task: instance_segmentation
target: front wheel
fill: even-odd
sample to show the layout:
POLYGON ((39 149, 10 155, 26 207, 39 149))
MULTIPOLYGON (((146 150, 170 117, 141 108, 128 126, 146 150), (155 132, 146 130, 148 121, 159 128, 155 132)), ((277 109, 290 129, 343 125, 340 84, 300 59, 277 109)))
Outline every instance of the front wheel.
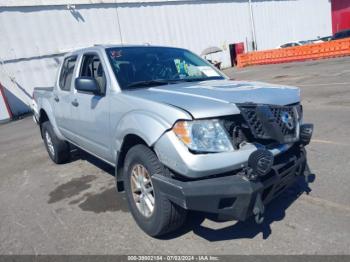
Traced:
POLYGON ((126 156, 124 168, 125 180, 125 189, 130 210, 139 227, 149 235, 155 237, 160 236, 175 230, 182 226, 186 219, 186 210, 176 205, 167 199, 152 182, 152 175, 157 174, 167 175, 167 173, 164 167, 159 161, 154 152, 145 145, 136 145, 129 150, 126 156))

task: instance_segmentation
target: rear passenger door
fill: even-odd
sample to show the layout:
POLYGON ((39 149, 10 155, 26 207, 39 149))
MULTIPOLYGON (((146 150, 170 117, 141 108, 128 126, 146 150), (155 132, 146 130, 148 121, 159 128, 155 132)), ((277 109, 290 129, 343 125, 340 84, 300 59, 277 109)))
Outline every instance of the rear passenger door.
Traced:
POLYGON ((53 102, 55 114, 55 118, 59 128, 62 134, 69 139, 73 138, 72 137, 72 122, 73 120, 71 116, 71 91, 74 87, 73 88, 74 83, 73 78, 75 70, 77 60, 77 56, 70 56, 65 58, 62 64, 58 81, 53 93, 53 102))
POLYGON ((109 160, 110 155, 109 112, 109 99, 107 94, 108 90, 108 83, 106 73, 105 66, 97 53, 86 53, 81 57, 81 61, 79 73, 76 77, 87 77, 96 79, 101 91, 99 95, 88 93, 80 92, 74 89, 74 93, 72 96, 72 116, 74 120, 75 136, 75 141, 86 150, 94 154, 107 160, 109 160))

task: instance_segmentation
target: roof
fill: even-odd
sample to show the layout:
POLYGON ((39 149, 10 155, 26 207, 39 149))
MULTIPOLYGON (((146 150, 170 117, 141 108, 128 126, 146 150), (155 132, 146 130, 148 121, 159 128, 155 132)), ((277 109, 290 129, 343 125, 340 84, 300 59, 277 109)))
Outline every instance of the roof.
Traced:
POLYGON ((98 44, 93 46, 84 48, 78 48, 75 50, 69 52, 68 51, 66 55, 79 54, 83 52, 92 52, 98 50, 103 50, 109 48, 116 48, 135 47, 151 47, 168 48, 183 49, 183 48, 168 46, 151 45, 145 44, 146 45, 127 44, 98 44))
MULTIPOLYGON (((0 7, 7 7, 40 6, 49 6, 66 5, 73 6, 71 5, 93 4, 130 4, 134 3, 137 4, 148 3, 175 2, 184 1, 182 0, 15 0, 17 1, 9 0, 1 0, 0 5, 0 7)), ((188 0, 191 1, 197 1, 195 0, 188 0)), ((214 1, 212 0, 206 0, 209 1, 214 1)))

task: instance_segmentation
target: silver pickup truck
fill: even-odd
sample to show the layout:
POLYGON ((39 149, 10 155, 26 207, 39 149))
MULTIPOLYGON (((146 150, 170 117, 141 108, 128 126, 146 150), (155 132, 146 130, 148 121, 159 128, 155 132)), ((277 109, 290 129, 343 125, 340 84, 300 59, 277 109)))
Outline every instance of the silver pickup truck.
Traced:
POLYGON ((152 46, 103 46, 99 45, 67 54, 64 58, 54 86, 49 88, 35 88, 33 96, 34 119, 39 124, 42 137, 50 158, 57 164, 69 161, 72 144, 115 167, 116 188, 120 192, 125 191, 131 213, 141 229, 151 236, 159 236, 179 228, 185 222, 187 210, 193 210, 214 213, 225 219, 245 220, 254 215, 257 223, 263 222, 265 205, 295 182, 298 176, 303 176, 306 164, 306 153, 304 148, 310 141, 313 130, 313 124, 304 124, 299 88, 255 82, 233 81, 201 58, 186 49, 152 46))

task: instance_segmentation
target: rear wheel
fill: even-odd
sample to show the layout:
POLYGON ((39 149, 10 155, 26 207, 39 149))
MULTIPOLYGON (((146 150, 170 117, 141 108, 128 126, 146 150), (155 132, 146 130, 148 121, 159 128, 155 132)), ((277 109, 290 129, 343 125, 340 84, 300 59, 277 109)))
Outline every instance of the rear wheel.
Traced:
POLYGON ((160 236, 175 230, 182 226, 186 219, 186 210, 176 205, 167 199, 152 182, 152 175, 157 174, 167 175, 167 173, 164 167, 159 161, 154 152, 145 145, 136 145, 129 150, 126 156, 124 168, 125 180, 125 189, 130 210, 134 218, 141 229, 151 236, 155 237, 160 236))
POLYGON ((42 123, 42 134, 45 145, 45 146, 50 157, 56 164, 59 164, 67 162, 70 158, 70 149, 69 144, 65 141, 59 139, 56 135, 50 122, 49 121, 42 123))

